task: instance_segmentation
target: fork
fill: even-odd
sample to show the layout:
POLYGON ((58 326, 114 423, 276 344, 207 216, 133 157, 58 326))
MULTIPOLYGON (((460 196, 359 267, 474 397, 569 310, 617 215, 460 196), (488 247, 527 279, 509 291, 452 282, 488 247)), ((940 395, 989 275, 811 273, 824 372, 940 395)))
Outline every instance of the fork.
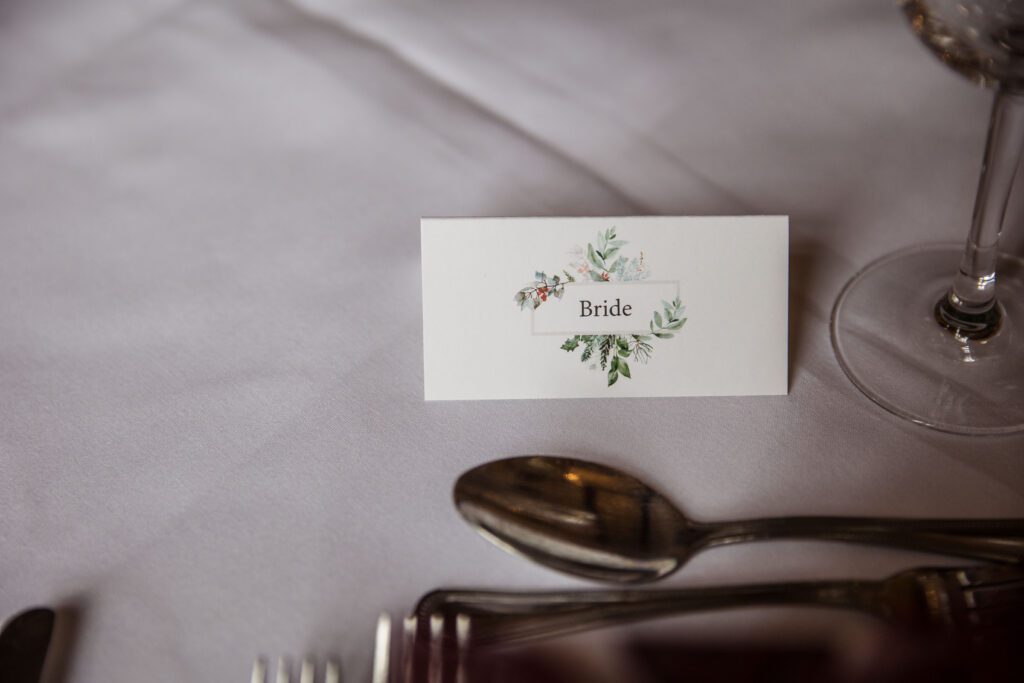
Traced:
MULTIPOLYGON (((315 661, 307 657, 300 663, 298 683, 314 683, 316 670, 315 661)), ((323 671, 323 683, 340 683, 340 670, 338 664, 334 661, 329 659, 325 663, 323 671)), ((277 660, 275 683, 291 683, 291 674, 289 662, 286 658, 282 657, 277 660)), ((251 678, 251 683, 266 683, 267 666, 266 661, 258 657, 254 663, 251 678)))
MULTIPOLYGON (((470 623, 468 615, 456 614, 452 620, 440 614, 432 614, 426 621, 425 635, 418 634, 419 617, 413 615, 403 620, 403 640, 401 650, 401 664, 400 683, 469 683, 467 669, 470 647, 470 623), (453 639, 446 636, 446 625, 454 625, 453 639)), ((387 683, 375 679, 372 683, 387 683)))
POLYGON ((1010 632, 1005 629, 1024 626, 1024 570, 1007 566, 979 566, 949 569, 917 569, 901 572, 881 581, 841 581, 761 584, 670 590, 613 590, 546 592, 505 592, 439 589, 424 596, 415 609, 417 640, 446 642, 458 638, 455 620, 462 619, 472 647, 568 634, 600 627, 690 612, 754 606, 802 605, 852 609, 865 612, 897 625, 937 629, 952 634, 968 634, 973 640, 1010 632))

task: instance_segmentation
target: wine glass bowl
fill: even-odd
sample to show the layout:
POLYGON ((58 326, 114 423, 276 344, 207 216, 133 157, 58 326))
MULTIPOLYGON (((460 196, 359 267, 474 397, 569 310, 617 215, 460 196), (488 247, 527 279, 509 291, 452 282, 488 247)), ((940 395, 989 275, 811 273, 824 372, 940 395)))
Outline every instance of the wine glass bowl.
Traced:
POLYGON ((1024 85, 1024 5, 1016 0, 903 0, 900 5, 914 32, 928 48, 949 67, 981 85, 1017 88, 1024 85))

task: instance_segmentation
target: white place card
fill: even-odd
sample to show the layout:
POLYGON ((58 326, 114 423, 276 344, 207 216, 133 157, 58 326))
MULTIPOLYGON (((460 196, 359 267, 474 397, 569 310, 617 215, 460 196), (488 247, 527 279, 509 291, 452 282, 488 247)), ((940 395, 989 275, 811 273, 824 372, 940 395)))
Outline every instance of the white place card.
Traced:
POLYGON ((787 394, 788 218, 783 216, 728 217, 432 218, 421 220, 425 399, 429 400, 746 395, 787 394))

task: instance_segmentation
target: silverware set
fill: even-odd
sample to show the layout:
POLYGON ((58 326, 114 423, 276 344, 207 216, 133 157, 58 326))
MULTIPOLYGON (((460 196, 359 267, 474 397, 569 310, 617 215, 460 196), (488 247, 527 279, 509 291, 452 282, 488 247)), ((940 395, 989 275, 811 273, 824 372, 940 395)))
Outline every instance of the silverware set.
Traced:
MULTIPOLYGON (((669 500, 639 480, 612 468, 569 458, 530 456, 490 462, 464 473, 454 485, 454 503, 462 515, 480 533, 499 547, 567 574, 610 583, 627 584, 654 581, 674 572, 698 551, 741 542, 791 538, 883 545, 959 556, 994 563, 960 568, 926 568, 904 571, 881 581, 836 581, 730 585, 692 589, 650 590, 620 589, 535 592, 437 590, 424 595, 402 627, 399 683, 464 683, 469 653, 483 649, 673 615, 739 607, 799 605, 857 610, 894 625, 968 636, 976 644, 1005 635, 1008 629, 1024 627, 1024 519, 945 520, 830 517, 791 517, 711 523, 690 521, 669 500)), ((378 655, 389 643, 378 637, 378 655)), ((386 683, 388 678, 374 678, 374 683, 386 683)))
POLYGON ((595 628, 685 613, 741 607, 799 605, 858 610, 893 624, 917 628, 934 627, 953 632, 968 632, 977 639, 1003 633, 1008 626, 1024 624, 1024 571, 1013 567, 982 565, 978 567, 906 570, 881 581, 834 581, 728 585, 705 588, 660 590, 618 590, 530 592, 439 590, 427 594, 416 607, 415 618, 430 624, 440 621, 443 635, 451 632, 442 625, 462 619, 467 638, 471 628, 473 647, 559 636, 595 628))
MULTIPOLYGON (((655 581, 677 570, 698 551, 733 543, 789 538, 883 545, 958 556, 986 562, 973 567, 908 569, 881 581, 855 580, 751 584, 685 589, 640 590, 627 588, 536 592, 515 592, 451 589, 428 592, 396 629, 388 614, 380 616, 376 630, 372 683, 469 683, 471 655, 489 648, 681 614, 753 606, 809 606, 856 610, 893 625, 965 637, 978 647, 1024 629, 1024 519, 945 520, 835 517, 792 517, 708 523, 689 520, 669 500, 639 480, 612 468, 569 458, 530 456, 491 462, 463 473, 454 486, 454 503, 462 515, 481 534, 504 549, 567 574, 620 585, 655 581)), ((313 683, 313 666, 303 663, 298 683, 313 683)), ((251 683, 265 682, 265 669, 258 661, 251 683)), ((277 683, 289 683, 286 665, 279 663, 277 683)), ((337 683, 337 669, 327 667, 324 683, 337 683)))
MULTIPOLYGON (((616 626, 648 619, 739 607, 796 605, 849 609, 866 613, 893 625, 966 637, 979 647, 1024 629, 1024 570, 1010 566, 980 565, 975 567, 906 570, 881 581, 834 581, 728 585, 705 588, 657 590, 602 590, 523 592, 439 590, 425 594, 403 626, 400 683, 466 683, 469 654, 492 647, 562 636, 602 627, 616 626)), ((388 652, 388 642, 378 639, 378 652, 388 652)), ((372 683, 388 683, 388 677, 374 678, 372 683)))

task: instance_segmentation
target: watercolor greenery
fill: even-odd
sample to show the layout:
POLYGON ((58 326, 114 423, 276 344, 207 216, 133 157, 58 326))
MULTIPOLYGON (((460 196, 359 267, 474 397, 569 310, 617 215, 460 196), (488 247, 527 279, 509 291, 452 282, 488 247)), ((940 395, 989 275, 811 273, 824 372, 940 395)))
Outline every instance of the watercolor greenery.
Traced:
MULTIPOLYGON (((626 282, 646 279, 650 274, 644 262, 643 251, 638 257, 628 258, 619 252, 628 242, 619 239, 614 227, 599 233, 595 241, 574 249, 574 263, 553 276, 539 270, 535 274, 534 281, 519 290, 513 298, 521 310, 533 310, 552 299, 559 300, 563 297, 566 284, 576 282, 578 278, 601 282, 626 282)), ((683 326, 688 318, 683 317, 685 308, 677 297, 672 302, 662 301, 663 310, 654 312, 649 324, 650 333, 619 335, 576 335, 566 339, 560 348, 570 353, 580 350, 580 362, 590 363, 589 368, 606 373, 608 386, 614 385, 620 377, 632 379, 630 360, 640 364, 647 364, 654 350, 654 339, 671 339, 683 326)))

